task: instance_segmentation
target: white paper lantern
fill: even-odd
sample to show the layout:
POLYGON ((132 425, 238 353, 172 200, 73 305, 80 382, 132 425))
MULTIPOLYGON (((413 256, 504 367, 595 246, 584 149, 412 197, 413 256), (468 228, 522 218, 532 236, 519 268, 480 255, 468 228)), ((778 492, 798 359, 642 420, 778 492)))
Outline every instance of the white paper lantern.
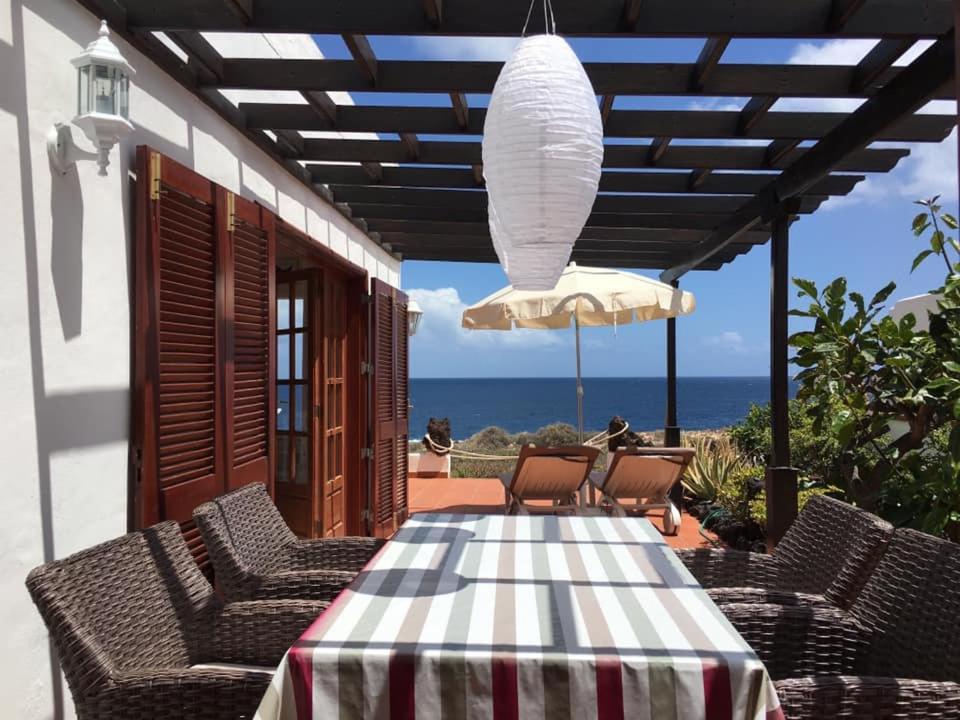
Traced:
POLYGON ((482 146, 483 169, 488 195, 489 226, 494 247, 513 287, 524 290, 552 289, 566 266, 573 246, 589 216, 598 190, 603 153, 603 129, 596 96, 585 71, 571 47, 557 35, 540 35, 525 38, 519 43, 498 77, 487 111, 482 146))

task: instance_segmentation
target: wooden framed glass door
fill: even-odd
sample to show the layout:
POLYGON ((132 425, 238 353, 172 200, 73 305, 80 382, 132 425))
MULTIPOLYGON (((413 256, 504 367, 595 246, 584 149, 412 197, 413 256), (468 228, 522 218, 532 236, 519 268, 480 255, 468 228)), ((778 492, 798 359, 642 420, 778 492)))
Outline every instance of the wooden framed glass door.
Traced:
POLYGON ((348 334, 347 311, 347 283, 339 273, 328 271, 324 274, 322 298, 323 327, 321 356, 324 364, 320 372, 323 386, 322 395, 321 452, 322 457, 320 485, 322 489, 322 531, 324 536, 341 536, 345 534, 345 429, 348 414, 346 406, 347 388, 346 378, 348 334))
POLYGON ((315 385, 314 378, 315 356, 313 345, 316 339, 314 301, 317 294, 318 277, 315 271, 278 271, 276 279, 277 326, 276 335, 276 394, 277 400, 276 445, 276 504, 292 530, 301 537, 314 537, 316 498, 314 476, 315 456, 315 385))

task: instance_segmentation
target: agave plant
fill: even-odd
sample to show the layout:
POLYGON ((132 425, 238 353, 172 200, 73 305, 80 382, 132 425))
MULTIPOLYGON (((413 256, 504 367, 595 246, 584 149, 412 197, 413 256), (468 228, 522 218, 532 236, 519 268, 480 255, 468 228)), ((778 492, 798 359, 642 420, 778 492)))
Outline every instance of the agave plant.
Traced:
POLYGON ((690 445, 695 451, 695 456, 687 469, 682 482, 687 492, 698 500, 712 503, 717 500, 730 476, 744 466, 744 460, 738 452, 729 437, 725 435, 709 436, 703 435, 694 437, 690 445))

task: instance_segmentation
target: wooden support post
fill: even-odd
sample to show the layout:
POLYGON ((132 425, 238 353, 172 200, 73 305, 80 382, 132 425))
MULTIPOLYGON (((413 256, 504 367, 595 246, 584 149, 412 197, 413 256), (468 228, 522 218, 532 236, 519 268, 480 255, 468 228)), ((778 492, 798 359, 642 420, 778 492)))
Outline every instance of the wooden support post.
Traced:
POLYGON ((771 245, 771 331, 770 344, 771 352, 770 375, 772 451, 765 480, 767 515, 767 545, 772 551, 797 516, 797 471, 791 467, 790 459, 788 403, 789 399, 788 332, 789 281, 789 233, 790 217, 788 212, 783 212, 773 222, 771 245))
MULTIPOLYGON (((666 409, 664 435, 664 447, 678 447, 681 443, 681 431, 678 424, 677 401, 677 364, 676 341, 676 318, 667 318, 666 345, 666 409)), ((682 484, 678 483, 670 492, 670 499, 679 508, 681 507, 683 492, 682 484)), ((679 287, 679 281, 673 281, 672 286, 679 287)))
MULTIPOLYGON (((954 80, 955 86, 955 93, 958 99, 958 108, 957 106, 958 121, 960 121, 960 34, 955 33, 955 54, 955 76, 954 80)), ((960 0, 954 0, 954 27, 960 26, 960 0)), ((960 142, 958 142, 958 197, 960 197, 960 142)))

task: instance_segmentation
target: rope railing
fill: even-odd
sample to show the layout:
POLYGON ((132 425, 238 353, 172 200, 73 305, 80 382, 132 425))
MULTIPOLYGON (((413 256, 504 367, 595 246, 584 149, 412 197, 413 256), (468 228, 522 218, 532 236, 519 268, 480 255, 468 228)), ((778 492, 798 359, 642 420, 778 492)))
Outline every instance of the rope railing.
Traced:
MULTIPOLYGON (((455 447, 452 441, 449 447, 441 445, 433 440, 428 433, 423 436, 422 442, 427 449, 439 456, 449 455, 454 458, 491 461, 499 461, 516 460, 520 457, 516 455, 496 455, 485 453, 478 453, 455 447)), ((586 440, 583 444, 587 446, 600 448, 610 440, 620 436, 627 432, 629 428, 629 423, 624 421, 624 427, 614 433, 605 430, 586 440)))

